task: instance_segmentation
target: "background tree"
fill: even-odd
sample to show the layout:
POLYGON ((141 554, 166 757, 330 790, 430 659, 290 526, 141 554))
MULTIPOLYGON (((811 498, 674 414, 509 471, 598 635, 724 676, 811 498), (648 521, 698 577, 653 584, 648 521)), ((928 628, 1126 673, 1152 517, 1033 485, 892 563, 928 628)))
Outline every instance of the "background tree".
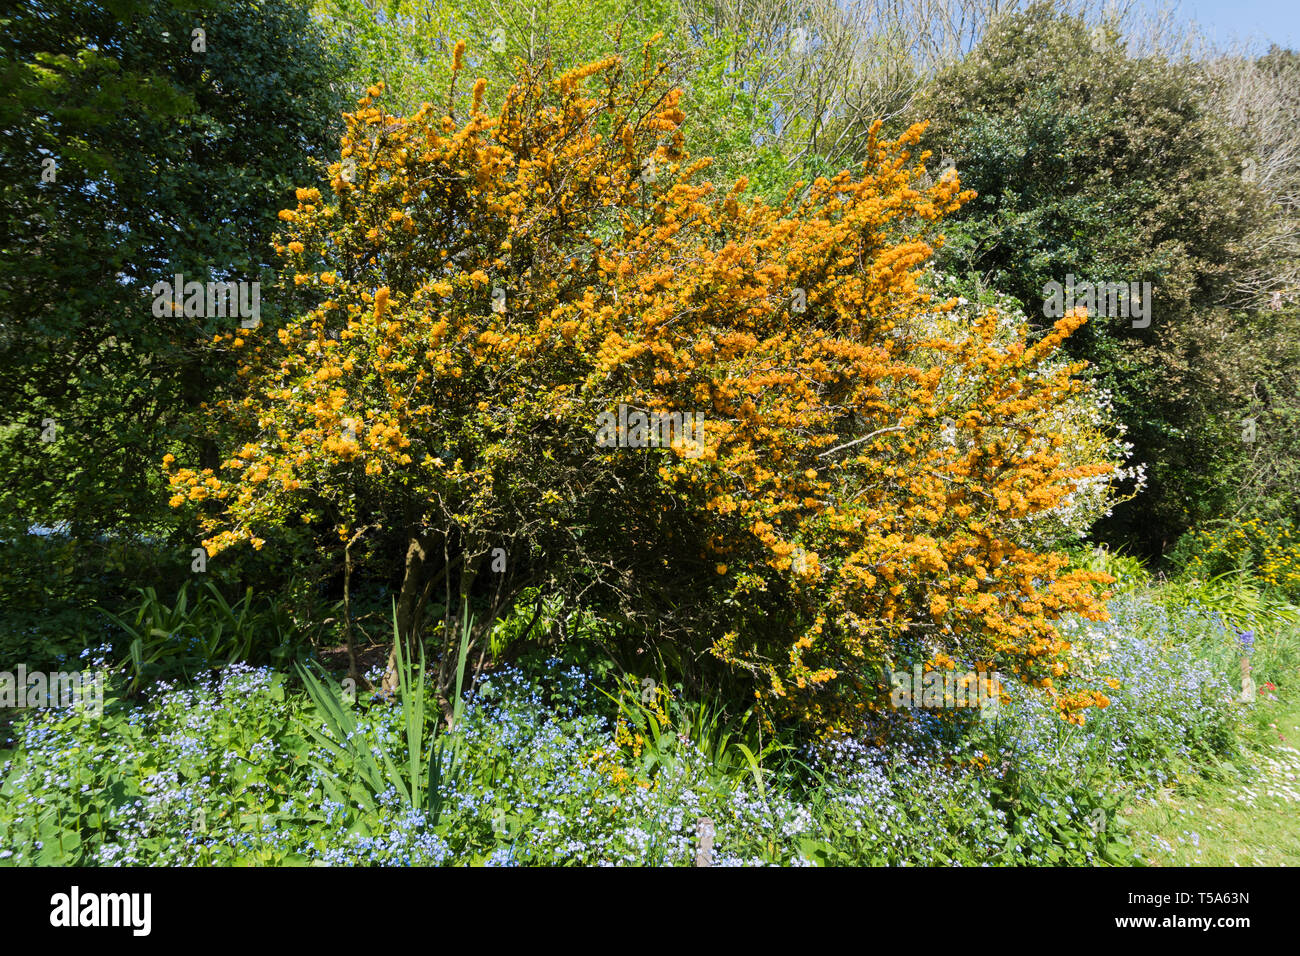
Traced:
MULTIPOLYGON (((161 279, 266 281, 276 210, 333 134, 338 108, 329 84, 336 68, 302 4, 289 0, 213 2, 187 7, 123 0, 101 5, 57 0, 28 5, 6 20, 0 66, 5 95, 0 107, 0 215, 5 239, 0 254, 0 393, 7 418, 0 430, 0 512, 22 533, 29 525, 68 522, 78 538, 106 529, 159 530, 157 456, 191 445, 193 414, 230 382, 232 363, 196 347, 200 340, 239 324, 240 318, 155 317, 151 288, 161 279), (40 441, 47 420, 54 422, 53 441, 40 441)), ((262 296, 263 321, 271 321, 289 303, 262 296)))
POLYGON ((1157 54, 1131 56, 1114 30, 1059 11, 1049 2, 998 19, 971 54, 939 76, 918 105, 918 115, 934 118, 928 142, 954 158, 963 182, 980 193, 951 228, 941 261, 943 268, 1015 295, 1030 316, 1043 316, 1044 286, 1050 281, 1150 281, 1154 297, 1149 329, 1117 317, 1093 321, 1071 341, 1072 353, 1092 363, 1148 469, 1148 490, 1099 529, 1102 536, 1158 553, 1199 517, 1221 512, 1231 495, 1231 482, 1224 480, 1223 457, 1240 447, 1225 428, 1232 374, 1219 343, 1240 333, 1240 301, 1232 278, 1258 267, 1264 252, 1253 242, 1265 220, 1265 198, 1241 173, 1247 143, 1214 108, 1211 82, 1201 67, 1157 54))

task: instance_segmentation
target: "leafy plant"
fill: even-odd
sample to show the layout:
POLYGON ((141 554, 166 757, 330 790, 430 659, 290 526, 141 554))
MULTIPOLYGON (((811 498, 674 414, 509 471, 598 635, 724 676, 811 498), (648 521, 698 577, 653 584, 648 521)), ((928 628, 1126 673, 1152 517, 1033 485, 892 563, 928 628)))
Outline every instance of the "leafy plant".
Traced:
POLYGON ((1217 614, 1228 626, 1237 631, 1245 631, 1259 628, 1276 629, 1300 623, 1300 608, 1280 597, 1244 570, 1223 573, 1207 579, 1189 577, 1176 579, 1164 585, 1171 606, 1196 605, 1217 614))
POLYGON ((405 742, 405 755, 382 748, 377 759, 353 712, 353 699, 345 698, 338 684, 322 671, 320 677, 299 661, 297 671, 325 726, 324 732, 308 725, 307 731, 324 749, 348 767, 347 780, 355 779, 358 785, 345 794, 332 767, 315 760, 326 789, 337 802, 350 806, 356 797, 368 810, 375 812, 378 799, 392 788, 408 806, 428 812, 435 827, 442 813, 445 780, 456 773, 460 748, 459 723, 463 710, 463 681, 472 623, 467 603, 461 623, 451 734, 440 733, 436 719, 426 741, 428 692, 424 648, 420 646, 418 662, 410 659, 398 632, 397 613, 394 601, 393 622, 397 660, 398 690, 402 707, 405 742))
POLYGON ((127 652, 121 665, 131 673, 129 693, 137 693, 147 681, 174 676, 190 677, 201 670, 216 668, 235 661, 285 663, 297 652, 302 639, 292 618, 278 601, 256 601, 251 586, 232 606, 213 582, 207 581, 199 588, 194 603, 190 603, 189 582, 183 583, 171 605, 160 598, 153 587, 137 588, 140 598, 134 613, 125 618, 103 609, 102 613, 119 627, 128 639, 127 652))

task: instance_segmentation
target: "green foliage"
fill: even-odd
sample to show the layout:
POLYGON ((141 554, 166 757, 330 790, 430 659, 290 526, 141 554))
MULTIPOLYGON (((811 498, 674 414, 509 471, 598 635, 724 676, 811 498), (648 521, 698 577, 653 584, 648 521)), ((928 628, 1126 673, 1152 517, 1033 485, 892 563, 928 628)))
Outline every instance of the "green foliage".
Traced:
POLYGON ((518 60, 536 67, 549 60, 559 71, 610 55, 637 56, 643 43, 656 33, 675 29, 678 6, 670 0, 556 0, 543 4, 513 0, 381 0, 313 0, 313 12, 335 53, 347 62, 346 87, 354 100, 367 87, 382 80, 389 94, 388 109, 400 115, 413 115, 424 102, 444 103, 450 83, 452 51, 457 40, 467 43, 465 67, 474 76, 489 80, 484 102, 491 108, 499 106, 505 90, 515 78, 518 60))
POLYGON ((1293 306, 1257 312, 1248 319, 1238 361, 1237 392, 1232 403, 1219 410, 1226 452, 1221 469, 1223 483, 1234 490, 1233 500, 1223 513, 1241 523, 1253 517, 1269 524, 1289 523, 1293 527, 1300 523, 1300 427, 1300 308, 1293 306))
POLYGON ((355 698, 355 687, 346 695, 326 676, 320 678, 299 662, 297 671, 321 718, 325 721, 325 732, 307 726, 307 733, 339 762, 347 765, 343 779, 352 782, 344 791, 334 780, 335 768, 316 760, 328 796, 347 807, 359 803, 373 813, 379 800, 392 788, 407 806, 426 812, 435 827, 442 811, 445 779, 453 779, 458 770, 459 737, 453 736, 463 708, 462 689, 471 628, 467 604, 461 630, 452 721, 453 741, 449 744, 439 733, 435 721, 428 749, 425 745, 427 688, 424 650, 421 646, 418 663, 407 659, 397 625, 395 604, 393 611, 394 643, 405 733, 405 761, 383 749, 377 760, 364 736, 358 733, 358 722, 350 711, 355 698))
POLYGON ((1135 850, 1125 828, 1121 814, 1125 801, 1121 794, 1100 788, 1078 786, 1068 770, 1054 769, 1029 783, 1013 768, 1007 775, 991 784, 994 804, 1005 810, 1013 822, 1005 849, 1008 854, 1031 852, 1041 865, 1077 865, 1082 849, 1097 846, 1101 861, 1111 865, 1131 865, 1137 862, 1135 850), (1059 798, 1066 793, 1071 798, 1068 803, 1059 798))
POLYGON ((305 638, 285 606, 279 601, 255 600, 251 586, 232 606, 212 581, 199 588, 194 603, 190 603, 189 582, 183 583, 171 606, 159 598, 153 587, 139 589, 140 599, 133 613, 124 617, 104 612, 124 632, 128 645, 124 666, 131 676, 127 691, 135 695, 145 684, 160 679, 193 678, 197 673, 238 661, 253 663, 270 662, 285 668, 301 649, 305 638))
POLYGON ((694 118, 686 130, 688 151, 694 156, 710 156, 714 161, 707 175, 716 183, 732 183, 744 175, 750 182, 749 192, 777 205, 798 178, 812 179, 816 175, 833 175, 839 170, 818 164, 819 156, 810 153, 802 167, 792 160, 788 129, 779 132, 774 119, 778 107, 763 82, 773 64, 770 56, 742 56, 748 38, 721 30, 701 34, 687 49, 685 74, 682 79, 686 102, 694 118))
POLYGON ((134 600, 133 589, 155 581, 166 587, 178 587, 189 568, 189 559, 156 544, 126 537, 73 538, 63 534, 27 534, 16 530, 3 541, 0 575, 0 661, 10 668, 21 662, 34 669, 48 669, 76 657, 80 651, 109 642, 112 637, 107 621, 96 605, 120 612, 134 600))
POLYGON ((765 732, 753 708, 736 717, 730 717, 718 701, 703 700, 693 703, 684 699, 682 685, 627 675, 617 686, 617 693, 604 695, 617 705, 615 743, 630 747, 639 777, 652 781, 659 773, 671 778, 683 760, 702 755, 716 782, 734 785, 752 778, 760 795, 765 794, 765 769, 779 755, 794 749, 792 745, 765 732))
POLYGON ((1140 558, 1122 551, 1113 551, 1103 545, 1095 548, 1075 550, 1072 554, 1072 565, 1091 571, 1107 574, 1116 580, 1111 586, 1111 590, 1127 590, 1142 587, 1149 583, 1151 576, 1140 558))
POLYGON ((529 645, 539 643, 542 635, 549 633, 560 623, 562 614, 562 602, 553 594, 544 594, 538 586, 521 589, 519 600, 493 624, 489 639, 490 643, 489 650, 493 659, 498 660, 529 645))
POLYGON ((0 143, 0 402, 0 510, 6 526, 68 522, 75 538, 109 528, 164 535, 175 525, 167 519, 156 462, 163 452, 185 448, 207 457, 213 450, 192 437, 193 416, 227 387, 234 374, 229 356, 195 347, 240 319, 193 316, 154 317, 152 287, 180 272, 188 281, 262 281, 262 320, 270 323, 294 302, 292 290, 271 291, 270 244, 278 208, 334 135, 341 102, 329 86, 337 68, 299 0, 223 0, 183 5, 129 0, 103 5, 57 0, 23 7, 7 17, 0 52, 0 123, 9 132, 0 143), (206 50, 197 51, 190 31, 204 29, 206 50), (47 158, 55 161, 53 181, 43 180, 47 158))
POLYGON ((1222 308, 1234 296, 1233 279, 1257 267, 1263 253, 1252 240, 1264 225, 1263 195, 1240 175, 1245 144, 1215 107, 1210 80, 1197 65, 1157 56, 1132 56, 1113 31, 1098 29, 1046 2, 998 19, 971 54, 939 75, 915 108, 914 119, 932 119, 930 147, 955 159, 962 185, 980 193, 960 214, 939 257, 944 271, 979 276, 981 282, 1013 295, 1031 316, 1042 316, 1047 282, 1151 282, 1150 327, 1134 328, 1131 319, 1095 316, 1067 345, 1075 356, 1091 362, 1148 471, 1149 490, 1102 525, 1108 537, 1156 554, 1193 521, 1222 512, 1233 494, 1220 460, 1241 449, 1225 419, 1242 378, 1231 343, 1248 344, 1241 315, 1222 308))
MULTIPOLYGON (((781 124, 776 97, 791 90, 772 85, 774 77, 781 74, 785 88, 803 81, 788 73, 786 37, 756 38, 723 22, 701 22, 674 0, 560 0, 541 5, 521 0, 456 0, 392 0, 379 4, 352 0, 315 0, 314 12, 337 55, 348 62, 347 87, 357 97, 374 82, 385 82, 385 107, 398 115, 413 115, 425 101, 442 105, 451 81, 452 48, 457 40, 466 41, 465 67, 472 77, 488 79, 484 102, 489 111, 498 107, 516 76, 519 61, 536 68, 549 61, 557 72, 610 56, 621 56, 630 67, 639 62, 645 42, 662 33, 657 48, 672 67, 667 79, 685 90, 684 103, 695 118, 684 132, 689 154, 715 158, 709 176, 717 183, 731 183, 743 175, 750 179, 750 194, 778 202, 796 179, 835 174, 841 168, 825 161, 816 149, 800 149, 809 122, 801 116, 781 124)), ((470 92, 465 84, 455 104, 461 112, 468 107, 470 92)))
POLYGON ((1180 538, 1170 557, 1170 562, 1186 576, 1200 579, 1216 578, 1235 573, 1250 575, 1255 585, 1271 589, 1294 603, 1300 603, 1300 537, 1290 520, 1244 519, 1224 519, 1204 524, 1180 538))
MULTIPOLYGON (((296 706, 287 698, 282 674, 250 681, 247 670, 235 669, 221 679, 200 681, 192 689, 155 695, 145 710, 122 699, 119 686, 110 684, 101 718, 46 711, 32 713, 32 727, 56 727, 64 746, 54 747, 31 742, 0 751, 0 854, 6 864, 70 865, 113 862, 127 865, 184 856, 201 865, 222 860, 213 847, 221 833, 240 833, 238 859, 263 866, 306 862, 304 858, 274 849, 269 830, 288 815, 283 811, 302 796, 304 740, 295 725, 296 706), (48 781, 47 787, 33 787, 32 773, 48 781)), ((325 817, 319 810, 305 810, 298 822, 317 826, 325 817)))
POLYGON ((1237 631, 1243 631, 1266 627, 1272 629, 1300 622, 1300 608, 1282 600, 1242 572, 1228 572, 1209 578, 1189 578, 1179 579, 1166 585, 1167 599, 1170 605, 1176 607, 1191 605, 1206 609, 1220 617, 1225 624, 1237 631))

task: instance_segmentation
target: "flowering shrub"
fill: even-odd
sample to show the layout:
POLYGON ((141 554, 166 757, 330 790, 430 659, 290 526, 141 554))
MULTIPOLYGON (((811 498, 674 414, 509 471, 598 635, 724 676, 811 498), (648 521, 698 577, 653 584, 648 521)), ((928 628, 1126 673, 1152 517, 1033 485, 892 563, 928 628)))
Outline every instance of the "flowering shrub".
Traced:
POLYGON ((779 206, 744 199, 744 180, 723 191, 701 178, 709 163, 684 156, 680 91, 666 88, 648 47, 639 74, 612 58, 560 74, 523 71, 494 117, 481 109, 485 80, 477 81, 467 118, 428 105, 406 120, 382 112, 376 86, 351 115, 329 190, 300 189, 282 244, 295 285, 317 292, 321 305, 284 326, 217 337, 222 346, 246 351, 247 396, 219 408, 242 441, 215 472, 167 464, 175 505, 196 504, 213 553, 294 519, 335 524, 342 547, 372 527, 397 537, 407 556, 397 615, 401 634, 417 634, 422 601, 437 578, 469 595, 484 558, 497 547, 516 558, 492 583, 493 606, 475 643, 535 571, 550 577, 561 592, 585 592, 597 611, 632 623, 694 680, 718 668, 769 712, 828 728, 851 728, 883 698, 876 670, 904 638, 934 660, 962 643, 963 653, 1046 690, 1069 721, 1100 699, 1096 690, 1055 691, 1069 661, 1055 621, 1064 614, 1103 615, 1096 591, 1105 576, 1070 568, 1066 556, 1043 552, 1027 523, 1065 508, 1114 468, 1099 441, 1073 443, 1064 408, 1086 388, 1052 353, 1087 317, 1073 312, 1038 340, 987 308, 957 330, 937 319, 957 304, 936 302, 917 282, 939 239, 934 224, 969 196, 952 176, 926 186, 919 126, 888 143, 871 134, 863 167, 793 189, 779 206), (595 417, 623 405, 661 414, 703 412, 702 436, 649 453, 604 452, 592 436, 595 417))
MULTIPOLYGON (((1095 386, 1073 391, 1054 407, 1048 429, 1063 440, 1059 450, 1068 466, 1084 466, 1100 462, 1116 463, 1112 470, 1077 480, 1074 491, 1064 496, 1056 506, 1027 515, 1021 522, 1037 548, 1046 548, 1085 537, 1095 522, 1110 515, 1114 506, 1135 496, 1146 485, 1145 465, 1133 460, 1133 445, 1125 440, 1126 429, 1116 416, 1111 393, 1095 386), (1126 483, 1126 493, 1119 492, 1119 483, 1126 483)), ((997 345, 1005 348, 1026 335, 1031 321, 1012 297, 984 290, 975 301, 961 294, 967 283, 934 271, 926 283, 940 293, 956 296, 956 306, 949 311, 936 311, 922 316, 932 334, 950 339, 962 339, 981 313, 991 309, 998 314, 997 345)), ((1037 375, 1050 378, 1068 368, 1070 359, 1059 353, 1044 361, 1037 375)), ((965 385, 961 379, 945 377, 940 388, 947 401, 965 385)))
POLYGON ((1171 557, 1188 575, 1204 578, 1235 571, 1249 571, 1255 579, 1274 588, 1293 602, 1300 603, 1300 538, 1289 521, 1264 519, 1253 517, 1237 520, 1226 520, 1195 529, 1180 538, 1171 557))

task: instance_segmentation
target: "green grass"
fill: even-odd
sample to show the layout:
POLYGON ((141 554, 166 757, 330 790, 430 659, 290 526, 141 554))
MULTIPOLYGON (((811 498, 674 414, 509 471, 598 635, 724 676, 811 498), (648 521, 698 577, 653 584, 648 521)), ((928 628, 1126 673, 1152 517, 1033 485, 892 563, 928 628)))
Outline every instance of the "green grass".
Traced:
POLYGON ((1133 807, 1127 816, 1132 827, 1134 844, 1149 864, 1163 866, 1300 866, 1300 701, 1259 702, 1256 706, 1257 731, 1242 758, 1215 771, 1206 771, 1157 794, 1155 798, 1133 807))

